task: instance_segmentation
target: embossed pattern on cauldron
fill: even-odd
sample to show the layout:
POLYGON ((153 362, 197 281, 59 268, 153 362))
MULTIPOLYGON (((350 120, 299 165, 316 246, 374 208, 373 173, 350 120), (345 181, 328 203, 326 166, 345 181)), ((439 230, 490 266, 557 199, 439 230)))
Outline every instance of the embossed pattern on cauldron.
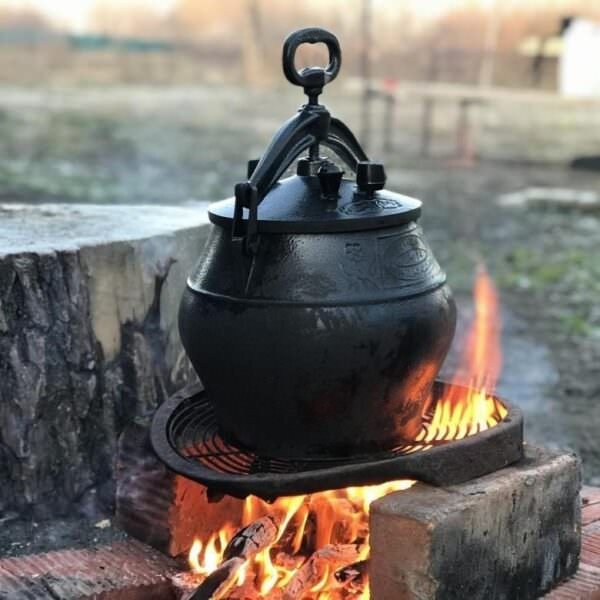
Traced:
POLYGON ((214 403, 223 435, 238 443, 268 454, 287 457, 340 456, 375 452, 395 446, 402 439, 413 439, 420 427, 433 382, 454 334, 455 308, 444 275, 423 238, 420 228, 413 223, 395 228, 330 235, 264 234, 247 287, 237 280, 238 258, 227 231, 215 226, 205 254, 189 281, 180 312, 182 340, 214 403))
POLYGON ((310 101, 281 128, 246 182, 237 185, 234 198, 212 204, 208 212, 214 226, 207 246, 189 280, 180 308, 180 333, 187 352, 214 406, 222 437, 265 455, 299 459, 369 455, 395 447, 418 433, 431 396, 432 384, 453 338, 457 312, 445 277, 417 224, 422 202, 384 189, 385 175, 382 164, 371 162, 347 127, 316 102, 323 85, 334 78, 340 65, 339 45, 332 34, 314 28, 291 34, 284 47, 284 71, 292 83, 302 83, 310 101), (326 42, 330 52, 330 63, 325 70, 314 67, 291 76, 295 49, 303 43, 326 42), (320 153, 319 144, 327 148, 357 174, 355 181, 343 179, 341 169, 320 153), (309 154, 298 163, 298 174, 283 180, 278 179, 305 149, 309 154))

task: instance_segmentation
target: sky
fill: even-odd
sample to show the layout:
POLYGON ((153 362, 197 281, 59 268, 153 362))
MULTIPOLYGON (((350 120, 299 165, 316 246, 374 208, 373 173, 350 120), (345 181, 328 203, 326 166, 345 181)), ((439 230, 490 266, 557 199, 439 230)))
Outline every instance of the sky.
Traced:
MULTIPOLYGON (((46 16, 54 23, 65 26, 74 31, 85 31, 87 27, 88 16, 95 5, 102 4, 102 0, 0 0, 0 6, 19 8, 24 7, 32 7, 46 16)), ((120 0, 119 4, 124 4, 130 1, 134 6, 143 5, 149 6, 159 12, 168 12, 177 0, 120 0)), ((114 4, 116 0, 110 0, 114 4)))

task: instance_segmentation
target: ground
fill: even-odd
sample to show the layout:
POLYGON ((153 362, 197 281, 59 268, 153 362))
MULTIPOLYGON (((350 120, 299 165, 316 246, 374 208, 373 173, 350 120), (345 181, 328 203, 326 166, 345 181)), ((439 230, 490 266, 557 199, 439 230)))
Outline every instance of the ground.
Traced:
MULTIPOLYGON (((593 203, 584 209, 543 202, 506 206, 499 201, 503 195, 534 186, 590 190, 600 189, 600 176, 573 172, 563 163, 531 163, 538 147, 541 158, 558 155, 548 151, 547 144, 578 146, 572 131, 582 131, 582 121, 569 113, 557 122, 557 129, 538 133, 523 126, 508 136, 496 114, 479 121, 478 142, 484 159, 471 166, 459 166, 447 160, 452 147, 453 108, 439 114, 434 159, 418 157, 418 106, 399 106, 391 152, 381 152, 380 127, 373 132, 371 152, 386 161, 390 188, 424 200, 422 224, 458 298, 463 328, 471 314, 470 292, 476 265, 483 260, 500 289, 503 321, 504 368, 498 391, 524 409, 529 441, 571 448, 583 458, 585 481, 600 485, 600 405, 597 401, 600 391, 600 208, 593 203)), ((74 90, 0 90, 0 195, 1 201, 36 202, 53 201, 181 204, 193 200, 216 200, 232 193, 233 184, 244 178, 246 159, 259 156, 275 127, 294 111, 300 100, 299 90, 262 92, 221 87, 207 88, 74 90)), ((75 517, 61 526, 66 536, 61 542, 48 533, 37 537, 36 550, 88 541, 109 531, 92 527, 95 519, 75 517)), ((330 96, 329 107, 358 131, 358 103, 355 96, 337 93, 330 96)), ((18 522, 1 528, 17 545, 32 537, 31 527, 18 522)), ((580 145, 588 149, 594 145, 588 139, 580 145)), ((521 125, 525 116, 513 116, 521 125)), ((378 111, 373 122, 381 123, 378 111)), ((3 548, 9 539, 0 539, 3 548)))

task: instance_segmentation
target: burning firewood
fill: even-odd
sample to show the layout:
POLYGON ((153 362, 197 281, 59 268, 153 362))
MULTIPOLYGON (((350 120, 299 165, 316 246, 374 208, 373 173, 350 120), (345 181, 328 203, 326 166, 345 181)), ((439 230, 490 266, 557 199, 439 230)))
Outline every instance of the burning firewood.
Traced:
POLYGON ((205 578, 201 575, 187 571, 187 572, 176 573, 170 577, 172 587, 175 594, 175 598, 178 600, 184 600, 196 591, 198 587, 205 578))
POLYGON ((252 557, 265 548, 270 546, 276 542, 279 534, 279 529, 280 521, 274 516, 268 515, 258 519, 240 530, 235 534, 225 549, 223 556, 224 560, 238 557, 248 559, 252 557))
POLYGON ((335 572, 334 577, 337 583, 341 587, 351 589, 357 588, 362 589, 365 585, 368 574, 369 564, 369 560, 363 560, 341 568, 335 572))
POLYGON ((215 571, 208 575, 199 587, 189 595, 188 595, 181 600, 218 600, 227 598, 229 593, 235 585, 238 572, 246 562, 245 558, 235 557, 222 563, 215 571))
POLYGON ((328 569, 337 569, 342 565, 347 566, 357 562, 360 555, 360 546, 353 544, 329 544, 314 552, 301 567, 297 571, 284 589, 282 600, 298 600, 311 588, 319 583, 325 576, 328 569))
POLYGON ((228 597, 227 600, 282 600, 282 591, 278 588, 273 589, 265 595, 260 592, 252 585, 245 585, 239 588, 235 588, 228 597))
POLYGON ((263 598, 255 585, 255 580, 253 576, 247 577, 242 585, 233 589, 228 596, 227 600, 262 600, 263 598))
MULTIPOLYGON (((183 600, 203 600, 225 598, 235 584, 238 572, 246 562, 252 558, 262 550, 274 544, 278 540, 280 520, 275 516, 268 515, 258 519, 249 525, 239 530, 232 538, 225 549, 223 555, 223 561, 219 567, 205 579, 195 592, 183 598, 183 600)), ((244 590, 239 591, 247 595, 238 597, 250 600, 253 598, 250 588, 246 586, 244 590)))

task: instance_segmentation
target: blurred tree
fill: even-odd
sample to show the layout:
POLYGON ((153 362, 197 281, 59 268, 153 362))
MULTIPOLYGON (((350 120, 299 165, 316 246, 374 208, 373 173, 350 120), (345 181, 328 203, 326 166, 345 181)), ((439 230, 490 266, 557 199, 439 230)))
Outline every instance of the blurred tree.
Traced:
POLYGON ((170 15, 159 12, 143 0, 129 0, 125 2, 117 0, 97 0, 90 11, 89 20, 89 28, 96 33, 119 36, 158 37, 171 37, 173 28, 170 15))
POLYGON ((237 44, 239 40, 238 34, 241 32, 246 2, 241 0, 219 0, 218 2, 197 0, 178 0, 173 10, 172 17, 172 22, 178 36, 191 40, 198 39, 205 41, 210 40, 222 43, 237 44))
POLYGON ((49 31, 53 29, 48 21, 42 14, 30 7, 17 8, 15 7, 0 6, 0 28, 7 30, 9 29, 18 30, 28 30, 49 31))

